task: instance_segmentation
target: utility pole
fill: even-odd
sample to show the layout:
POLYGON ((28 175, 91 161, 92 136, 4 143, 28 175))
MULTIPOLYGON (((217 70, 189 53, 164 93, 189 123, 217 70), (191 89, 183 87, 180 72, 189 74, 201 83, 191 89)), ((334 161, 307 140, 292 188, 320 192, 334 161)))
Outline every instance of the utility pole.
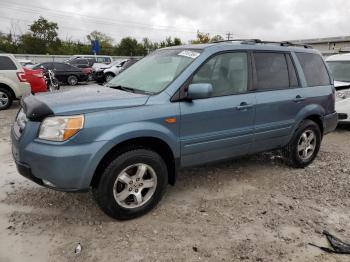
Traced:
POLYGON ((234 35, 230 32, 229 32, 225 35, 227 36, 227 40, 231 40, 231 36, 232 36, 234 35))

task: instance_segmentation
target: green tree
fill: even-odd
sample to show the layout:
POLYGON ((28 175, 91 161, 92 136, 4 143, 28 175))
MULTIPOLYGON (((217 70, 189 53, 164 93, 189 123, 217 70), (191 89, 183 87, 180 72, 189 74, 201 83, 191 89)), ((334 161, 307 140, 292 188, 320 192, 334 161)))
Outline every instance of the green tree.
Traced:
POLYGON ((20 37, 20 48, 19 48, 22 52, 43 54, 50 53, 54 53, 60 48, 61 42, 57 35, 58 27, 57 23, 50 22, 41 16, 39 19, 33 22, 30 26, 30 30, 28 33, 24 34, 20 37))
POLYGON ((210 35, 209 33, 205 33, 198 31, 197 32, 197 39, 191 41, 192 44, 209 43, 210 41, 210 35))
POLYGON ((142 44, 138 42, 135 38, 127 37, 122 39, 121 39, 120 43, 116 46, 115 51, 117 55, 126 56, 134 56, 143 55, 147 52, 142 44))
POLYGON ((0 52, 12 53, 16 53, 17 51, 18 46, 16 42, 13 38, 12 34, 7 34, 0 32, 0 52))
POLYGON ((225 39, 220 35, 214 35, 212 38, 209 33, 205 33, 198 31, 197 32, 197 38, 195 40, 189 41, 193 44, 207 43, 221 41, 225 39))
POLYGON ((225 39, 220 35, 216 35, 212 37, 211 36, 210 42, 217 42, 222 41, 225 39))

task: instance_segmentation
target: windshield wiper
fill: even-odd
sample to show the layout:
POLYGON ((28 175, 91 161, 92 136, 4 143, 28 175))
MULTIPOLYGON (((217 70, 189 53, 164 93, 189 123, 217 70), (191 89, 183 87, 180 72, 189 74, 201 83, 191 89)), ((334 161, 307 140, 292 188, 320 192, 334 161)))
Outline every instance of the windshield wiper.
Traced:
POLYGON ((115 89, 117 89, 129 92, 135 93, 135 89, 134 88, 118 85, 115 86, 111 85, 106 85, 109 87, 115 89))
POLYGON ((135 93, 148 94, 153 94, 150 92, 142 90, 129 87, 118 85, 115 86, 111 85, 112 86, 108 85, 107 85, 108 87, 121 90, 123 91, 135 93))

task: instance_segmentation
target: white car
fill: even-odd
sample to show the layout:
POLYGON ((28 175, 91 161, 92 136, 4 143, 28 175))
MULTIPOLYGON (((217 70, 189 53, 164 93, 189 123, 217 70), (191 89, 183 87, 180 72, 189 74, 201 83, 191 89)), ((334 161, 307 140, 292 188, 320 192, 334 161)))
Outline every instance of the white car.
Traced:
POLYGON ((19 99, 23 96, 30 93, 31 89, 30 85, 27 81, 25 77, 25 73, 20 63, 16 60, 14 56, 10 54, 0 54, 0 110, 4 110, 10 107, 14 99, 19 99))
POLYGON ((108 82, 116 76, 122 68, 122 67, 127 60, 128 62, 128 59, 123 59, 125 60, 117 60, 112 63, 109 68, 104 69, 104 73, 106 82, 108 82))
POLYGON ((326 61, 331 71, 334 78, 334 85, 336 89, 336 101, 335 108, 338 113, 338 122, 350 122, 350 54, 337 54, 339 55, 334 55, 327 58, 326 57, 326 61))

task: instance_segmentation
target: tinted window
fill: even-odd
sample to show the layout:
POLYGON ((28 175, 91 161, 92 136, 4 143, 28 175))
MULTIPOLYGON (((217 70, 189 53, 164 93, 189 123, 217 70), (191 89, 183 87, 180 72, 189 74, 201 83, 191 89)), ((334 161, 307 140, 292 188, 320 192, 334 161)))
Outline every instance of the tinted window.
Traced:
POLYGON ((254 53, 255 66, 256 70, 257 88, 259 90, 267 90, 282 89, 289 88, 289 76, 287 63, 286 59, 285 54, 281 53, 259 53, 254 53))
POLYGON ((111 59, 107 57, 97 57, 97 62, 100 63, 110 63, 111 61, 111 59))
POLYGON ((296 53, 297 56, 303 70, 306 79, 307 85, 308 86, 310 87, 315 86, 319 86, 330 85, 330 78, 328 74, 328 72, 323 61, 323 60, 320 55, 316 54, 306 53, 296 53))
POLYGON ((221 96, 233 94, 242 93, 247 91, 248 81, 248 72, 247 53, 227 53, 225 54, 218 55, 212 58, 202 66, 199 70, 193 77, 192 83, 208 83, 212 84, 213 88, 213 92, 212 96, 221 96))
POLYGON ((15 64, 13 62, 9 57, 0 56, 0 70, 16 70, 17 68, 15 64))
POLYGON ((63 71, 68 69, 67 68, 66 66, 68 65, 61 63, 54 63, 54 68, 57 70, 63 71))

